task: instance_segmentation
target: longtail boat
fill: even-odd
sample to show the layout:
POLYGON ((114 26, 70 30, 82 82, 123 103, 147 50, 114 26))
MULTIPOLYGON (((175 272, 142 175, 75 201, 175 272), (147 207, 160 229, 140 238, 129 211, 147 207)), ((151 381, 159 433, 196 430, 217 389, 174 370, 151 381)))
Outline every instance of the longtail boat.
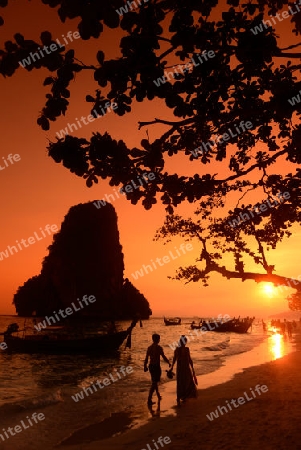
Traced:
POLYGON ((247 333, 253 322, 256 317, 250 318, 249 317, 242 319, 237 319, 233 318, 225 322, 217 321, 207 321, 203 320, 198 326, 193 322, 191 325, 191 329, 202 329, 203 331, 226 332, 233 332, 242 334, 247 333))
POLYGON ((26 334, 21 337, 13 334, 18 333, 19 327, 17 323, 10 324, 7 329, 3 334, 5 342, 7 346, 7 352, 53 354, 63 354, 76 353, 83 354, 93 352, 103 354, 118 350, 122 343, 127 339, 126 347, 131 347, 131 333, 137 322, 135 319, 126 330, 122 331, 111 330, 112 332, 88 334, 64 327, 49 327, 33 334, 26 334))
POLYGON ((179 325, 181 324, 181 318, 172 318, 168 319, 164 317, 164 322, 166 326, 179 325))

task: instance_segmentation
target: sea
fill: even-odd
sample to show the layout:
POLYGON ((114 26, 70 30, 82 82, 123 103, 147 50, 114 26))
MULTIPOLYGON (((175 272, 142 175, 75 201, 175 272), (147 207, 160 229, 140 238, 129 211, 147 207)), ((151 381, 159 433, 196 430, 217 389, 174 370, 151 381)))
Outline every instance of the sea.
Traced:
MULTIPOLYGON (((50 424, 59 418, 60 427, 48 435, 45 442, 50 444, 39 448, 46 450, 56 445, 74 444, 72 439, 76 434, 76 443, 81 442, 84 446, 84 436, 80 432, 90 425, 103 423, 111 417, 126 413, 130 420, 123 422, 126 428, 139 426, 153 416, 155 412, 145 407, 150 383, 150 375, 142 369, 147 348, 152 343, 151 334, 158 333, 161 337, 160 344, 168 358, 172 360, 174 345, 183 333, 191 339, 188 343, 198 381, 198 389, 228 380, 217 376, 224 367, 229 369, 230 378, 245 367, 271 361, 294 351, 294 343, 279 337, 275 340, 274 332, 264 332, 261 320, 255 321, 247 334, 223 333, 209 332, 202 334, 189 334, 191 321, 198 322, 197 318, 183 318, 180 326, 165 326, 162 317, 142 321, 142 327, 137 324, 132 333, 131 349, 125 348, 125 342, 117 353, 106 357, 95 355, 67 355, 15 354, 0 350, 0 411, 1 427, 16 425, 24 417, 35 412, 42 412, 48 419, 50 424), (75 401, 76 393, 108 377, 115 380, 102 389, 94 389, 93 393, 82 394, 83 398, 75 401), (124 368, 130 367, 129 374, 124 368)), ((163 398, 160 412, 161 416, 172 415, 176 404, 175 381, 168 378, 165 372, 169 366, 162 360, 162 379, 160 387, 163 398), (164 406, 164 391, 174 392, 174 399, 164 406)), ((31 319, 19 318, 15 316, 0 316, 0 332, 4 331, 10 323, 15 322, 19 324, 20 329, 32 327, 31 319)), ((10 437, 5 448, 36 449, 35 444, 29 440, 27 446, 12 445, 15 438, 10 437)), ((116 425, 109 431, 113 435, 125 430, 123 426, 116 425)), ((126 321, 116 323, 120 329, 126 329, 131 322, 126 321)), ((107 432, 104 426, 104 438, 107 432)))

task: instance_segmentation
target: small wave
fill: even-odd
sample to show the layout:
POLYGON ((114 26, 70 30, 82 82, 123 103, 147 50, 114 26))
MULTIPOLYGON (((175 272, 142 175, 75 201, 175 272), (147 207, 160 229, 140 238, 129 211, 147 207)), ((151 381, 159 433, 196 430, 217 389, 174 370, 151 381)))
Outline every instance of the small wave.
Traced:
POLYGON ((221 351, 227 348, 230 344, 230 338, 226 339, 228 340, 223 341, 212 346, 202 347, 201 351, 202 350, 207 351, 221 351))
POLYGON ((247 352, 260 345, 267 337, 268 336, 263 336, 245 335, 243 341, 237 342, 232 342, 230 347, 224 351, 224 356, 232 356, 247 352))
POLYGON ((61 390, 58 391, 49 395, 24 400, 13 403, 6 403, 0 406, 0 413, 4 412, 5 413, 17 413, 26 410, 36 409, 49 406, 63 401, 61 394, 61 390))

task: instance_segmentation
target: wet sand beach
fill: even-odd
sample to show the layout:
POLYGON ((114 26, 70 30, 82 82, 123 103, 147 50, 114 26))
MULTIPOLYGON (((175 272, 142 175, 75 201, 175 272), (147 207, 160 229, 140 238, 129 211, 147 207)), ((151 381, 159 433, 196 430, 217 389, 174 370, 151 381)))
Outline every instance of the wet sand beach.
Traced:
MULTIPOLYGON (((251 450, 271 450, 276 448, 280 450, 301 450, 301 387, 300 378, 301 356, 301 338, 299 334, 296 338, 296 351, 284 357, 268 363, 246 369, 241 373, 236 374, 233 379, 225 383, 204 389, 199 378, 199 394, 197 400, 190 400, 179 408, 173 408, 174 416, 160 418, 155 417, 143 426, 112 438, 85 445, 84 449, 91 450, 102 448, 110 450, 131 449, 156 449, 152 440, 156 442, 159 437, 169 436, 172 442, 164 447, 178 450, 202 448, 208 450, 234 450, 238 449, 251 450), (257 397, 210 421, 206 416, 233 399, 243 396, 246 391, 250 399, 250 387, 257 397), (267 386, 268 391, 260 395, 256 394, 255 388, 257 384, 267 386)), ((164 410, 164 397, 161 405, 164 410)), ((157 443, 158 448, 163 448, 157 443)))
POLYGON ((36 411, 45 413, 46 419, 1 443, 0 448, 6 450, 49 450, 56 448, 63 450, 107 450, 134 449, 157 450, 165 447, 173 449, 202 448, 209 450, 231 450, 236 449, 253 450, 257 449, 268 450, 280 449, 301 450, 301 430, 299 424, 301 417, 301 393, 300 378, 301 356, 301 335, 295 335, 293 344, 269 338, 249 352, 233 355, 223 367, 213 373, 198 376, 198 398, 189 400, 178 409, 175 399, 175 381, 164 384, 160 389, 163 398, 159 410, 156 403, 150 412, 145 403, 141 404, 137 397, 137 405, 134 409, 128 406, 126 390, 120 405, 119 412, 103 420, 106 405, 102 400, 101 394, 97 393, 76 404, 67 396, 63 396, 62 401, 50 406, 17 412, 13 417, 1 417, 1 428, 13 427, 36 411), (238 397, 246 397, 250 399, 241 405, 210 420, 206 417, 233 399, 237 402, 238 397), (160 436, 171 438, 171 444, 153 446, 160 436), (255 385, 266 385, 268 390, 258 396, 255 385), (274 358, 280 358, 267 364, 263 362, 274 358), (291 350, 287 356, 280 357, 291 350))

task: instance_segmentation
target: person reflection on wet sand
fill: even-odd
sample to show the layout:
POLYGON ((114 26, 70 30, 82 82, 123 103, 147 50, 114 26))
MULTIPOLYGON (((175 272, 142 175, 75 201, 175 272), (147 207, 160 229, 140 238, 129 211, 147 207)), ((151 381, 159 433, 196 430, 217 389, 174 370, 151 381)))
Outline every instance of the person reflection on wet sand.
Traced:
POLYGON ((156 410, 154 408, 152 404, 150 403, 148 403, 148 408, 150 413, 152 417, 160 417, 160 400, 159 398, 156 410))

